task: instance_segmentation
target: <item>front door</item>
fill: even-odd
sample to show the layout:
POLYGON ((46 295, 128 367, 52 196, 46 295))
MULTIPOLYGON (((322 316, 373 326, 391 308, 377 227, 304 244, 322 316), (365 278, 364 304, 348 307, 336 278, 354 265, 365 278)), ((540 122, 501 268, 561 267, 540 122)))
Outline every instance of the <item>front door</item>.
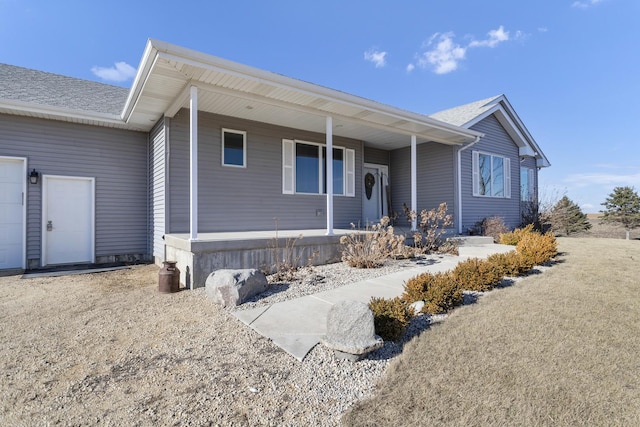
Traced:
POLYGON ((43 248, 42 265, 80 263, 94 263, 94 190, 95 182, 93 178, 58 176, 52 176, 44 175, 43 180, 43 248))
POLYGON ((387 198, 388 200, 388 166, 384 165, 369 164, 365 164, 363 171, 363 210, 363 222, 365 225, 378 222, 383 216, 388 215, 387 198))
POLYGON ((0 158, 0 269, 11 269, 24 268, 25 250, 25 196, 26 176, 25 159, 11 158, 0 158))

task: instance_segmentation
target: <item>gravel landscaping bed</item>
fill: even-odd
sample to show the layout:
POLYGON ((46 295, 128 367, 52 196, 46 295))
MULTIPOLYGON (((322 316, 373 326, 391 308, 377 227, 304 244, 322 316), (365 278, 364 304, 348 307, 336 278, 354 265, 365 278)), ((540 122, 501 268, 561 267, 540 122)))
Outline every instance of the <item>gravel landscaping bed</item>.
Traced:
MULTIPOLYGON (((233 317, 230 312, 210 302, 202 289, 167 295, 156 292, 158 267, 151 265, 105 273, 25 279, 0 277, 0 338, 2 345, 0 352, 0 425, 268 425, 338 425, 341 414, 356 401, 370 395, 377 379, 383 374, 391 359, 401 351, 403 344, 388 343, 358 363, 334 360, 332 353, 320 345, 314 348, 303 362, 299 362, 233 317)), ((244 309, 296 297, 415 266, 424 259, 392 261, 380 269, 356 270, 341 263, 314 268, 300 279, 272 285, 270 294, 235 309, 244 309)), ((435 319, 421 315, 414 320, 405 338, 405 342, 428 327, 435 319)))

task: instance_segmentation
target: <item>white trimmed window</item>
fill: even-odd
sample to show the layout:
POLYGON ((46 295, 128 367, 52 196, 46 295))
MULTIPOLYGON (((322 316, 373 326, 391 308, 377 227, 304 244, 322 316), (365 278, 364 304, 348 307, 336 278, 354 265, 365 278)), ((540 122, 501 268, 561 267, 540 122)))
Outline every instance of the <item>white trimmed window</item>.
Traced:
POLYGON ((222 166, 241 167, 246 167, 246 131, 241 131, 222 128, 222 166))
MULTIPOLYGON (((283 140, 283 165, 282 169, 283 179, 283 194, 326 194, 327 172, 326 161, 326 145, 302 141, 283 140)), ((355 197, 355 150, 333 146, 333 191, 335 195, 342 195, 350 197, 355 197)))
POLYGON ((520 183, 521 197, 521 201, 525 202, 529 202, 534 201, 534 182, 535 178, 534 173, 534 169, 525 167, 521 167, 520 172, 520 183))
POLYGON ((476 151, 473 151, 473 195, 478 196, 500 198, 511 198, 511 193, 510 164, 510 159, 505 157, 476 151))

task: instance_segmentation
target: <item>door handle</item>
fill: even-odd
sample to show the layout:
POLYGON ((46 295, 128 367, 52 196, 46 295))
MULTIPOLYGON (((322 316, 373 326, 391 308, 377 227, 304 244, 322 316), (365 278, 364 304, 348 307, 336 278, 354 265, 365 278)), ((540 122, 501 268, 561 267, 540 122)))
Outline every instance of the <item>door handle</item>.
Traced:
POLYGON ((47 222, 47 231, 52 231, 53 227, 52 222, 51 220, 47 222))

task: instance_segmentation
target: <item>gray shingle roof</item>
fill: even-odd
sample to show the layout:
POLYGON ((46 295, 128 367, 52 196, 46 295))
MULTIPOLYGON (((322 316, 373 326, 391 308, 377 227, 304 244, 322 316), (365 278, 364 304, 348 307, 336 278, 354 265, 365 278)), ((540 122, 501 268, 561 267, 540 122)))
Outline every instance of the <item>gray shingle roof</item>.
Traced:
POLYGON ((483 113, 490 109, 495 105, 492 101, 503 96, 502 95, 492 97, 442 111, 430 115, 432 118, 451 124, 458 126, 462 126, 471 121, 483 113))
POLYGON ((86 80, 59 75, 6 64, 0 64, 0 103, 2 99, 18 101, 39 105, 57 107, 88 112, 113 114, 117 115, 121 114, 130 89, 86 80))

